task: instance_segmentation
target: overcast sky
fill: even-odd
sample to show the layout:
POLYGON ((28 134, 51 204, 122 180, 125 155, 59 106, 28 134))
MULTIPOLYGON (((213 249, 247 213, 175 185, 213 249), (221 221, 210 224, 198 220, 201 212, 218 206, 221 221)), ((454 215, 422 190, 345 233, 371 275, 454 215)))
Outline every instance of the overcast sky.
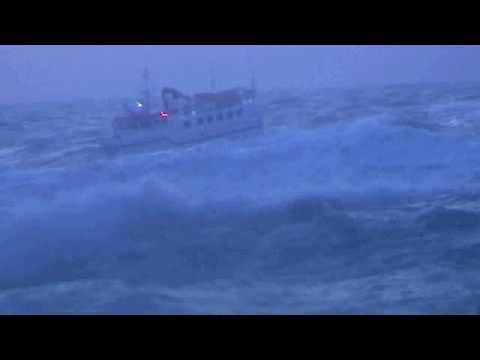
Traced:
POLYGON ((0 103, 32 102, 50 100, 65 100, 79 98, 128 96, 135 94, 138 89, 140 72, 145 65, 149 64, 156 87, 172 86, 187 92, 209 90, 212 70, 215 74, 218 89, 248 84, 249 66, 255 69, 259 88, 264 89, 312 84, 312 77, 318 86, 355 86, 397 83, 448 81, 480 81, 480 46, 204 46, 200 45, 194 46, 51 46, 39 45, 35 46, 0 46, 0 103))

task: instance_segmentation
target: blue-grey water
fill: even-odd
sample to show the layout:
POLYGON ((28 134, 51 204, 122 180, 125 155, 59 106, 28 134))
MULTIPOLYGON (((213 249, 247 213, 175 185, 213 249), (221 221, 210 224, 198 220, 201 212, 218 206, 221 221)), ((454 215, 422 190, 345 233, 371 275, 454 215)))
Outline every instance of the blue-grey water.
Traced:
POLYGON ((100 145, 110 134, 110 119, 121 109, 122 99, 0 106, 0 314, 88 313, 195 314, 472 314, 480 313, 480 142, 480 84, 424 84, 338 90, 297 91, 291 90, 261 93, 259 101, 266 124, 263 133, 235 139, 224 139, 177 149, 106 153, 100 145))

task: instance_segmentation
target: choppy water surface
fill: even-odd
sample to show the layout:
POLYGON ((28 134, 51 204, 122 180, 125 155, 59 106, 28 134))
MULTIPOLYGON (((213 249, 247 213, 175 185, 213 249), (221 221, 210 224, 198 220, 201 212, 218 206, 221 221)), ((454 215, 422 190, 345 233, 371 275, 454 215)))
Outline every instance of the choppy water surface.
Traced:
POLYGON ((382 88, 261 94, 266 131, 243 139, 226 139, 173 150, 107 154, 99 144, 109 134, 110 118, 120 109, 121 101, 81 101, 73 103, 2 106, 0 114, 0 313, 199 313, 203 314, 336 313, 476 313, 480 311, 479 276, 480 256, 480 84, 454 85, 391 86, 382 88))

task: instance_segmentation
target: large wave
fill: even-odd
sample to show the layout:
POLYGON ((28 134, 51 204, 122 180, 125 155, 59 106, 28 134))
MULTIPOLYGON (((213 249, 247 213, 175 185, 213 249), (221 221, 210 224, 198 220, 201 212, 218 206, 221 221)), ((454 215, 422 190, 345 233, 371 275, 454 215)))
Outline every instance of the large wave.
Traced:
MULTIPOLYGON (((43 160, 27 166, 15 155, 5 155, 0 178, 2 189, 0 196, 0 312, 56 311, 145 312, 216 312, 201 301, 202 293, 215 302, 219 312, 288 311, 289 304, 275 299, 288 286, 287 299, 303 299, 295 312, 321 311, 360 312, 363 308, 339 294, 346 291, 355 299, 364 301, 366 308, 403 309, 399 289, 385 284, 386 277, 399 286, 397 274, 408 273, 409 278, 424 276, 408 296, 433 296, 438 302, 453 277, 450 271, 463 262, 469 271, 477 265, 468 256, 468 248, 475 253, 478 217, 477 208, 480 142, 463 129, 443 127, 449 115, 437 103, 449 94, 435 95, 425 90, 424 100, 406 96, 400 101, 384 101, 389 98, 372 92, 367 99, 353 93, 319 108, 315 97, 277 106, 300 108, 303 112, 291 111, 289 121, 278 127, 267 127, 264 134, 241 140, 222 140, 180 149, 105 157, 99 149, 81 160, 60 149, 82 143, 91 147, 92 131, 85 131, 73 142, 65 142, 25 155, 43 160), (439 113, 439 127, 425 127, 421 112, 405 121, 404 117, 415 106, 422 106, 431 124, 439 113), (325 298, 314 305, 305 300, 306 287, 315 287, 316 296, 325 298), (253 300, 255 292, 274 304, 269 309, 253 300), (235 289, 243 289, 246 298, 235 303, 235 289), (379 299, 387 293, 397 300, 389 303, 379 299), (436 290, 419 288, 430 281, 436 290), (44 163, 42 156, 62 160, 44 163), (84 295, 76 303, 75 290, 84 295), (95 293, 110 299, 102 303, 95 293), (359 285, 369 291, 360 294, 359 285), (335 296, 328 292, 335 287, 337 292, 335 296)), ((456 104, 455 117, 475 111, 470 97, 466 108, 464 96, 456 104)), ((453 301, 438 307, 440 312, 462 307, 453 301)), ((410 308, 421 312, 425 304, 417 302, 410 308)), ((59 134, 43 129, 42 136, 54 137, 59 134)), ((466 275, 464 285, 466 290, 473 280, 466 275)), ((274 118, 279 110, 275 108, 268 115, 274 118)), ((392 89, 403 94, 405 89, 392 89)))

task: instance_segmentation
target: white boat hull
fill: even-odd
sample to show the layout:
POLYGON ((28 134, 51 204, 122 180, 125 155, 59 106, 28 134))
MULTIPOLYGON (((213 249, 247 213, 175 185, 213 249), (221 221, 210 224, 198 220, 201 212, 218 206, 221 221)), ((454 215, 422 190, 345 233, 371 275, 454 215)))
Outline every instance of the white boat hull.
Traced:
POLYGON ((263 121, 255 105, 253 104, 248 104, 240 107, 204 112, 197 114, 188 114, 170 116, 160 121, 154 126, 142 128, 130 129, 115 129, 112 137, 104 142, 104 146, 109 150, 113 150, 125 148, 151 146, 162 149, 208 141, 216 138, 233 136, 244 133, 263 129, 263 121))

